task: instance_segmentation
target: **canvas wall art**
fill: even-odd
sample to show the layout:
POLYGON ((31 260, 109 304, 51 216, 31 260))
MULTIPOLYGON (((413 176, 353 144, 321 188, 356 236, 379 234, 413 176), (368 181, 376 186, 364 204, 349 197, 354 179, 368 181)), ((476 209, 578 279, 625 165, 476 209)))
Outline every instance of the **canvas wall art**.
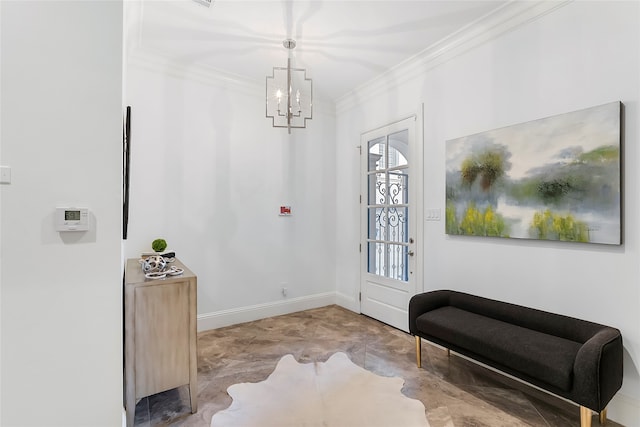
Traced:
POLYGON ((565 241, 621 245, 621 102, 615 102, 594 107, 446 141, 446 233, 452 235, 466 235, 565 241))

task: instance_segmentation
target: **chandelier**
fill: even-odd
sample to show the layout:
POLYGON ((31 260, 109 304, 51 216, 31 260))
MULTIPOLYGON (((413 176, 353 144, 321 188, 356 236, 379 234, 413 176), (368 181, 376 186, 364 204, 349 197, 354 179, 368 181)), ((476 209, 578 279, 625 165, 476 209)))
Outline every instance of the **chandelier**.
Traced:
POLYGON ((287 128, 290 135, 292 128, 305 128, 307 120, 312 119, 312 80, 306 77, 306 69, 292 68, 292 53, 296 45, 295 40, 288 39, 283 41, 283 46, 290 51, 287 61, 287 67, 273 67, 272 76, 266 76, 266 117, 271 118, 273 127, 280 127, 287 128))

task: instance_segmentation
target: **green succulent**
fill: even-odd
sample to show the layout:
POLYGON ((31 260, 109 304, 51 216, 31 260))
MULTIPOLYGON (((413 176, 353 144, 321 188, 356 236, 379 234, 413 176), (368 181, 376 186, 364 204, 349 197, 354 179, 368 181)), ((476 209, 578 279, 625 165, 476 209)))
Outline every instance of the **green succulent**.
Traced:
POLYGON ((156 252, 160 252, 164 251, 167 247, 167 243, 166 240, 162 239, 155 239, 152 243, 152 249, 156 252))

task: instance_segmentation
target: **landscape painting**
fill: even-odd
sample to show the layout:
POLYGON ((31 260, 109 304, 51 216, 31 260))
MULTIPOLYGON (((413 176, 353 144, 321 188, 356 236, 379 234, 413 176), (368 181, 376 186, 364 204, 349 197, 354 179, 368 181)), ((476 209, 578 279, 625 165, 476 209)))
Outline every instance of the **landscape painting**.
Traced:
POLYGON ((621 102, 614 102, 599 106, 450 140, 446 144, 446 234, 564 241, 621 245, 621 102))

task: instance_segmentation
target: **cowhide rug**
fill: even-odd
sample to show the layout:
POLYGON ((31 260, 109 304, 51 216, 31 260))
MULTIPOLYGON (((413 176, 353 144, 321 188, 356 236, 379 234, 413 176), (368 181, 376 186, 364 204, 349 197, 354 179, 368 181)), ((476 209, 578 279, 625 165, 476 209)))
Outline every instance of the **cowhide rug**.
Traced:
POLYGON ((406 397, 400 392, 405 380, 397 377, 381 377, 353 364, 345 353, 336 353, 323 363, 299 364, 291 354, 282 357, 272 374, 264 381, 257 383, 243 383, 232 385, 227 390, 233 401, 228 408, 215 414, 211 423, 211 427, 428 427, 424 405, 420 401, 406 397))

